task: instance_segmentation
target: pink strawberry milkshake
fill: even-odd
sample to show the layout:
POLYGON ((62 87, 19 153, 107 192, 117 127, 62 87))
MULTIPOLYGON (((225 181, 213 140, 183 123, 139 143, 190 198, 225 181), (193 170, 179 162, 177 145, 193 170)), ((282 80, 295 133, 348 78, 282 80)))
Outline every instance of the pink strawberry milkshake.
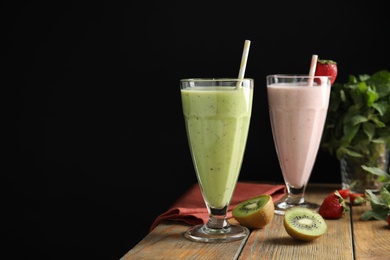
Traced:
POLYGON ((300 189, 306 185, 309 179, 318 152, 328 108, 330 91, 330 85, 322 86, 308 86, 303 83, 278 83, 267 86, 269 109, 274 140, 279 161, 284 179, 287 185, 295 189, 300 189))

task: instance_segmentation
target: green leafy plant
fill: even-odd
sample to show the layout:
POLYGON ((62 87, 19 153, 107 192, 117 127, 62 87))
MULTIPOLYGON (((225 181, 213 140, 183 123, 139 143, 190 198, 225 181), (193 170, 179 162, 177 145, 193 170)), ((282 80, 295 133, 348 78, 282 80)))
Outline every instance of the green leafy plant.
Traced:
MULTIPOLYGON (((383 156, 385 148, 390 146, 390 72, 386 70, 382 70, 370 75, 365 74, 357 76, 350 75, 347 84, 336 83, 332 86, 327 117, 321 143, 321 147, 340 160, 345 157, 354 158, 355 162, 358 166, 363 165, 367 167, 377 166, 380 156, 383 156)), ((361 178, 377 178, 377 176, 370 174, 362 167, 356 168, 363 173, 361 178)), ((368 183, 373 180, 361 179, 360 182, 368 183)))
POLYGON ((373 143, 382 143, 390 145, 390 72, 386 70, 382 70, 371 75, 349 76, 349 81, 344 84, 336 83, 332 86, 327 118, 326 120, 321 147, 328 150, 330 154, 336 156, 339 160, 345 155, 356 157, 363 157, 371 154, 369 145, 373 143))

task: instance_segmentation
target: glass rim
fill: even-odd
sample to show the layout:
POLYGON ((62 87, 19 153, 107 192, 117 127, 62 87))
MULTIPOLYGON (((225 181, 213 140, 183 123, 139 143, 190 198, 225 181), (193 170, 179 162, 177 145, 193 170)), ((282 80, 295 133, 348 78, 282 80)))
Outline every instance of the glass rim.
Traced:
POLYGON ((255 79, 251 78, 245 78, 241 79, 237 78, 186 78, 184 79, 180 79, 180 82, 198 82, 215 81, 252 81, 255 79))
POLYGON ((267 75, 267 78, 271 77, 288 78, 294 79, 295 78, 320 78, 324 77, 327 78, 331 78, 331 76, 311 76, 307 74, 269 74, 271 75, 267 75))

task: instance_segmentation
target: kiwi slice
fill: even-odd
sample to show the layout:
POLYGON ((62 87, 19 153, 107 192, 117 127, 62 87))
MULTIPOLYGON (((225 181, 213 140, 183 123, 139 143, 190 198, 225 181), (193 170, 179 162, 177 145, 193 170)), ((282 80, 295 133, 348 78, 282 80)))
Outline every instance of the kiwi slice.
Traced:
POLYGON ((284 219, 283 223, 286 230, 289 235, 294 238, 303 241, 311 241, 318 238, 324 234, 327 229, 327 225, 325 221, 321 215, 317 212, 313 210, 307 208, 299 207, 294 207, 287 210, 284 215, 284 219))
POLYGON ((242 225, 248 228, 253 229, 258 229, 264 227, 272 221, 274 214, 274 206, 272 198, 270 195, 265 194, 253 197, 240 203, 233 209, 232 214, 235 219, 242 225))

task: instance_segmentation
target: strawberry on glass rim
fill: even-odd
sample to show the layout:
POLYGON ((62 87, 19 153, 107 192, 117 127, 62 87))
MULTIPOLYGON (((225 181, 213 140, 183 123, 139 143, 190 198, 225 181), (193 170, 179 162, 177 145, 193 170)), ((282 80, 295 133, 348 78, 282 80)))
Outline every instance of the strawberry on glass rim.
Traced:
POLYGON ((336 79, 338 73, 337 64, 335 61, 331 60, 322 60, 318 59, 317 61, 315 73, 315 76, 330 76, 332 86, 336 79))

